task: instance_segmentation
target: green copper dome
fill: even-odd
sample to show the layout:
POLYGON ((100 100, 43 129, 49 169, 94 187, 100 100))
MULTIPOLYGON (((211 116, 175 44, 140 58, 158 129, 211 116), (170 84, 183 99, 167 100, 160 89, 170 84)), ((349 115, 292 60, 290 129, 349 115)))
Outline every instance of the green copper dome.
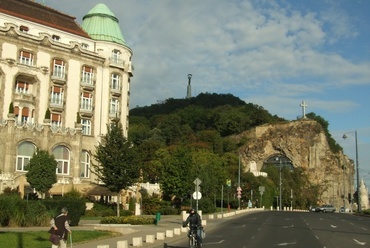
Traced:
POLYGON ((120 29, 118 20, 110 9, 104 4, 98 4, 92 9, 83 18, 82 28, 95 40, 108 41, 118 43, 124 45, 126 45, 125 41, 120 29))

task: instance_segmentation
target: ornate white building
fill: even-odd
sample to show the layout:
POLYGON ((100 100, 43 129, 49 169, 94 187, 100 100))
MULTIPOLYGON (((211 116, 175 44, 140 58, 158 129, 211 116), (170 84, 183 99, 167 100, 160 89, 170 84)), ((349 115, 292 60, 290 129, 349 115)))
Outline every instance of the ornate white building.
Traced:
POLYGON ((133 68, 131 63, 132 51, 126 44, 118 24, 118 20, 105 4, 98 4, 84 16, 81 26, 75 22, 75 18, 43 5, 27 0, 0 0, 0 7, 0 192, 6 187, 18 188, 22 194, 28 186, 25 175, 28 163, 37 148, 43 149, 54 155, 58 163, 56 172, 59 182, 50 190, 50 194, 64 194, 72 185, 86 194, 102 194, 96 191, 96 179, 90 171, 92 156, 101 136, 107 132, 107 126, 113 118, 119 118, 127 137, 130 88, 130 80, 133 75, 133 68))

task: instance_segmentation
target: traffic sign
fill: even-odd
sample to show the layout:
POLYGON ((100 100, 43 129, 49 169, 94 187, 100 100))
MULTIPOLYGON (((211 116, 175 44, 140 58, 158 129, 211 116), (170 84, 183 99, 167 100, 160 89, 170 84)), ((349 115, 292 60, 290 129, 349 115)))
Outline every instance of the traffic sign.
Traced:
POLYGON ((198 200, 202 198, 202 196, 201 192, 197 191, 193 193, 193 199, 198 200))
POLYGON ((193 183, 197 186, 201 184, 203 182, 198 178, 196 178, 193 183))

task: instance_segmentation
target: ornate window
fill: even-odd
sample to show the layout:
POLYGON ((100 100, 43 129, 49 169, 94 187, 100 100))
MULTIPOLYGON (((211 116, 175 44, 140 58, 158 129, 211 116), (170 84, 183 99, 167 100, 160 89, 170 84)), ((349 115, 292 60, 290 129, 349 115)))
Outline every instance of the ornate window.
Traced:
POLYGON ((80 108, 82 110, 86 110, 91 111, 93 107, 93 99, 92 94, 87 92, 83 92, 81 95, 81 99, 80 108))
POLYGON ((53 76, 59 78, 64 79, 65 75, 65 62, 63 60, 55 59, 53 61, 53 76))
POLYGON ((121 62, 121 52, 118 50, 112 50, 111 57, 111 62, 116 64, 120 64, 121 62))
POLYGON ((112 98, 110 102, 110 107, 109 114, 112 115, 119 115, 119 102, 118 98, 112 98))
POLYGON ((50 99, 50 103, 51 105, 55 105, 62 106, 63 104, 63 88, 59 86, 53 86, 51 92, 50 99))
POLYGON ((22 142, 17 148, 17 156, 16 171, 27 171, 28 169, 29 162, 33 155, 36 149, 36 147, 30 142, 22 142))
POLYGON ((94 77, 93 68, 85 66, 82 69, 82 83, 87 84, 93 85, 93 81, 94 77))
POLYGON ((90 154, 86 151, 82 151, 81 155, 80 156, 80 177, 83 178, 89 178, 90 176, 90 154))
POLYGON ((62 126, 62 119, 60 114, 52 113, 51 114, 51 122, 52 126, 56 126, 58 127, 62 126))
POLYGON ((82 134, 87 135, 91 135, 91 120, 89 119, 81 119, 82 129, 82 134))
POLYGON ((33 54, 30 52, 25 51, 21 50, 19 56, 19 63, 31 66, 33 65, 33 54))
POLYGON ((30 121, 31 114, 29 108, 27 107, 23 107, 22 110, 21 117, 21 121, 22 123, 26 123, 30 121))
POLYGON ((27 26, 23 26, 23 25, 19 27, 19 29, 21 32, 28 33, 29 29, 27 26))
POLYGON ((17 80, 15 84, 15 93, 18 93, 29 94, 29 92, 30 84, 27 82, 19 80, 17 80))
POLYGON ((60 36, 56 35, 52 35, 52 40, 55 41, 60 41, 60 36))
POLYGON ((56 173, 59 174, 65 175, 69 175, 70 167, 70 151, 64 146, 58 146, 53 150, 53 154, 57 163, 57 168, 56 173))
POLYGON ((120 75, 118 74, 113 73, 111 76, 111 89, 115 90, 120 91, 121 86, 120 83, 121 79, 120 81, 120 75))

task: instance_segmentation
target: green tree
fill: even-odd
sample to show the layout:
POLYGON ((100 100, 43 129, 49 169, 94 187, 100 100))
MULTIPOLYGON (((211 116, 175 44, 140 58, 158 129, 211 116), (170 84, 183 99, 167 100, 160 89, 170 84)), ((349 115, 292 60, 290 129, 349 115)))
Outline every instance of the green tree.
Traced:
POLYGON ((109 190, 118 194, 118 199, 117 216, 120 216, 120 209, 119 205, 121 201, 121 197, 120 194, 121 190, 125 190, 132 186, 137 182, 140 175, 140 169, 138 162, 136 147, 131 145, 131 143, 124 137, 122 125, 117 118, 109 125, 107 125, 108 129, 107 134, 102 137, 102 140, 96 148, 96 152, 94 157, 98 164, 93 163, 92 166, 95 170, 91 171, 104 183, 109 190))
POLYGON ((50 154, 45 150, 38 149, 30 160, 28 167, 28 171, 26 174, 27 180, 33 188, 37 191, 42 193, 42 198, 45 198, 45 193, 49 191, 50 188, 52 188, 53 184, 57 182, 56 170, 57 166, 57 162, 52 154, 50 154))

